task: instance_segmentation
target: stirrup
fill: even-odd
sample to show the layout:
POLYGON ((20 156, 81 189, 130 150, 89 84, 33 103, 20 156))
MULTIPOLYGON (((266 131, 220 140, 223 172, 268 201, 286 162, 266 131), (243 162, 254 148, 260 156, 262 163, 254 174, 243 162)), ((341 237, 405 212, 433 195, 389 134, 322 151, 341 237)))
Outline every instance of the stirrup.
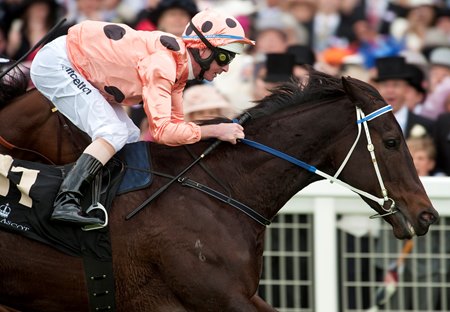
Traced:
POLYGON ((99 202, 93 204, 86 210, 86 214, 94 210, 99 209, 104 212, 105 218, 105 222, 102 224, 97 224, 87 225, 81 228, 84 231, 88 231, 100 229, 106 227, 108 224, 108 214, 104 206, 99 202))

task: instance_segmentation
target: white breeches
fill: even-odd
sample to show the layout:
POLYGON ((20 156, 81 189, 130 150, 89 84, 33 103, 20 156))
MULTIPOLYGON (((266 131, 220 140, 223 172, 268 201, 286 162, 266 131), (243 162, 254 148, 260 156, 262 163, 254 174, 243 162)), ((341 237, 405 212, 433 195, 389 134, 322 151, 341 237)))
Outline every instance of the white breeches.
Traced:
POLYGON ((59 111, 63 114, 74 124, 89 135, 93 139, 102 138, 112 145, 117 153, 126 143, 139 141, 140 131, 129 117, 121 105, 108 103, 98 90, 94 87, 76 70, 72 66, 67 56, 66 43, 66 36, 62 36, 47 44, 38 52, 33 61, 30 70, 31 78, 36 88, 56 106, 59 111))

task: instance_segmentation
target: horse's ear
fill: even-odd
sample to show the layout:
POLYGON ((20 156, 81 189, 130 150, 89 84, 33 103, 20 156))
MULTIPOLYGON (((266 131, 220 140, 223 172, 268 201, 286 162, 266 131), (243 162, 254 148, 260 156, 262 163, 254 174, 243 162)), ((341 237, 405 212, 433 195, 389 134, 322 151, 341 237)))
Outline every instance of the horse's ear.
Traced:
POLYGON ((353 84, 351 80, 353 78, 349 77, 347 78, 343 77, 341 79, 343 87, 344 90, 351 101, 356 105, 364 102, 362 98, 361 97, 363 94, 360 89, 353 84))

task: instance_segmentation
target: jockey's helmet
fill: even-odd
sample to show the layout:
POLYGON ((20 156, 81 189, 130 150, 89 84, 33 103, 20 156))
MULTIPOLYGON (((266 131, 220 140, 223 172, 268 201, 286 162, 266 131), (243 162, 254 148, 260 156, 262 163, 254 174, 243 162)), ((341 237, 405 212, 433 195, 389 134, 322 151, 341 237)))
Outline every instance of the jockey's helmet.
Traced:
POLYGON ((202 80, 204 72, 208 70, 214 59, 220 66, 228 65, 233 59, 235 55, 242 53, 246 44, 254 46, 255 42, 247 38, 246 39, 244 30, 240 23, 231 15, 224 15, 214 10, 207 9, 196 14, 185 28, 182 38, 185 43, 187 48, 190 48, 197 63, 201 66, 202 70, 200 77, 202 80), (212 55, 205 59, 200 58, 198 50, 206 48, 212 50, 212 55))

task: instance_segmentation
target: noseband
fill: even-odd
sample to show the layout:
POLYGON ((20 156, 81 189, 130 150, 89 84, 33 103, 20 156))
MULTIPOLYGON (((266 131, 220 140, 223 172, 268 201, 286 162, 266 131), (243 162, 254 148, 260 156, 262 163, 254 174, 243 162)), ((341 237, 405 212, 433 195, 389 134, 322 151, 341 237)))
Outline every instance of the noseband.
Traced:
POLYGON ((328 180, 332 183, 337 183, 349 189, 358 194, 374 201, 378 203, 385 213, 372 215, 370 218, 381 218, 393 214, 397 212, 395 201, 389 197, 382 178, 376 158, 375 149, 370 134, 369 128, 367 123, 372 120, 388 112, 392 111, 392 106, 388 105, 373 112, 366 116, 360 108, 356 107, 358 134, 352 146, 346 156, 343 162, 333 177, 328 174, 319 170, 313 166, 305 163, 300 160, 274 149, 257 142, 246 139, 240 139, 239 141, 250 146, 261 150, 290 162, 322 177, 328 180), (381 191, 383 197, 378 197, 352 186, 337 178, 344 168, 353 152, 360 138, 362 125, 363 125, 367 140, 367 148, 370 154, 380 187, 381 191))

